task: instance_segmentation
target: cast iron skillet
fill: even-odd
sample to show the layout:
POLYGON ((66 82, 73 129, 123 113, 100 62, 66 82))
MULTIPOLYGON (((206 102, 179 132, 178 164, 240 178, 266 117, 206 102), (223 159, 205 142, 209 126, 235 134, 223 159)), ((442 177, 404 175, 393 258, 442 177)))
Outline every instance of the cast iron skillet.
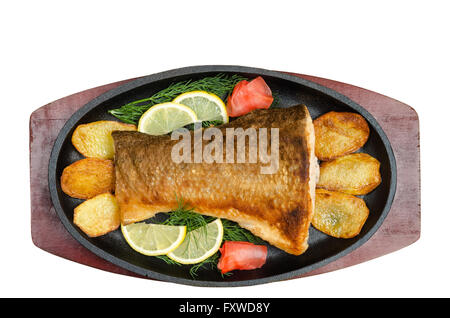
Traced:
POLYGON ((61 130, 54 144, 49 163, 49 185, 52 201, 58 215, 65 227, 77 241, 92 252, 110 262, 138 274, 158 280, 190 285, 205 286, 240 286, 261 284, 293 278, 322 266, 343 256, 365 243, 377 230, 389 212, 396 189, 396 163, 390 143, 382 129, 373 116, 356 103, 335 91, 306 80, 279 72, 255 68, 238 66, 195 66, 172 70, 143 77, 127 83, 109 91, 87 103, 70 118, 61 130), (79 124, 100 120, 117 120, 106 112, 128 102, 149 96, 174 82, 214 75, 218 73, 240 74, 252 79, 260 74, 279 98, 278 107, 288 107, 302 103, 307 105, 313 119, 329 111, 347 111, 359 113, 367 120, 371 129, 369 140, 360 151, 372 155, 381 162, 382 183, 374 191, 363 197, 370 210, 370 214, 360 234, 353 239, 338 239, 325 235, 310 226, 309 247, 305 253, 299 256, 290 255, 270 245, 266 264, 260 269, 248 271, 236 271, 230 276, 222 277, 217 270, 208 268, 200 271, 195 279, 189 275, 190 266, 168 265, 158 258, 141 255, 130 248, 122 236, 120 229, 96 238, 90 238, 73 224, 73 209, 83 200, 74 199, 61 192, 60 177, 64 168, 73 162, 82 158, 71 143, 71 137, 74 130, 79 124))

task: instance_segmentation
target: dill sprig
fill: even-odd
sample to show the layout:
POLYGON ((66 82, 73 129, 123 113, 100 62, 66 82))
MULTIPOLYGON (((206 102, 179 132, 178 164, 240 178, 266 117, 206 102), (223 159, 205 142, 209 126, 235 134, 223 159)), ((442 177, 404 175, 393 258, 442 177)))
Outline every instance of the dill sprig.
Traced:
POLYGON ((223 121, 219 120, 214 120, 212 121, 203 121, 202 123, 202 127, 206 128, 216 126, 223 124, 223 121))
MULTIPOLYGON (((187 232, 197 229, 215 220, 216 218, 209 216, 199 214, 194 212, 194 208, 188 207, 185 203, 182 198, 176 197, 178 207, 173 211, 168 213, 167 218, 160 224, 173 225, 179 226, 183 225, 187 227, 187 232)), ((257 244, 262 244, 264 241, 247 230, 242 228, 235 222, 225 219, 221 219, 224 231, 223 236, 223 240, 234 241, 245 241, 257 244)), ((217 264, 220 257, 219 251, 213 255, 200 263, 192 265, 189 271, 191 276, 194 278, 198 275, 198 271, 204 268, 213 268, 217 269, 217 264)), ((171 259, 165 255, 158 256, 156 257, 170 265, 181 265, 181 264, 171 259)))
POLYGON ((201 262, 191 266, 189 273, 190 273, 191 277, 195 278, 196 277, 198 276, 198 271, 201 269, 209 266, 212 270, 213 269, 217 268, 217 264, 220 257, 218 252, 216 253, 205 260, 201 262))
POLYGON ((192 91, 201 90, 209 92, 214 94, 225 100, 231 92, 235 85, 246 78, 237 74, 229 75, 220 73, 214 76, 206 77, 194 81, 190 80, 173 83, 166 88, 158 92, 147 98, 136 100, 114 109, 108 111, 109 113, 125 123, 137 124, 142 114, 152 106, 157 104, 171 101, 180 94, 192 91))
POLYGON ((223 239, 227 241, 245 241, 250 242, 256 244, 262 244, 264 241, 260 238, 254 235, 249 231, 241 227, 236 223, 226 219, 221 219, 223 227, 224 232, 223 239))
MULTIPOLYGON (((226 219, 221 219, 223 227, 223 240, 228 241, 247 241, 256 244, 263 244, 264 241, 247 230, 242 228, 236 223, 226 219)), ((208 267, 213 269, 217 269, 218 261, 220 257, 219 252, 216 252, 215 254, 203 261, 197 264, 193 265, 190 269, 190 275, 194 278, 198 276, 198 271, 208 267)), ((229 276, 233 274, 230 272, 221 275, 224 276, 229 276)))
POLYGON ((186 226, 186 231, 189 232, 206 225, 210 222, 214 220, 215 218, 202 215, 195 212, 194 213, 194 209, 189 207, 185 204, 183 199, 176 197, 178 207, 177 209, 169 213, 167 219, 161 223, 167 225, 182 226, 186 226))
POLYGON ((159 256, 154 256, 159 259, 160 259, 166 263, 166 264, 171 265, 176 265, 181 266, 182 264, 175 261, 171 259, 166 255, 157 255, 159 256))

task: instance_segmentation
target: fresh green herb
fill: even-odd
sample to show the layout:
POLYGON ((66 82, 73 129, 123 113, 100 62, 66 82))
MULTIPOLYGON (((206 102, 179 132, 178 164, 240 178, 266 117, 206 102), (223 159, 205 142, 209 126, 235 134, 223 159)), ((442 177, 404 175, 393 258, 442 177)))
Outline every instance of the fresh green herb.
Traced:
POLYGON ((178 205, 177 209, 169 213, 167 219, 161 224, 178 226, 185 225, 187 232, 189 232, 198 228, 206 225, 210 222, 216 218, 200 215, 202 214, 195 213, 193 208, 186 206, 182 198, 177 197, 177 201, 178 205))
MULTIPOLYGON (((161 222, 162 224, 179 226, 184 224, 187 228, 187 232, 189 232, 205 225, 215 220, 216 218, 199 214, 194 212, 194 208, 187 207, 182 198, 176 197, 178 206, 177 209, 167 214, 168 218, 161 222)), ((236 223, 226 219, 221 219, 224 231, 223 238, 224 240, 233 241, 247 241, 256 244, 262 244, 264 241, 247 230, 242 228, 236 223)), ((220 257, 218 252, 200 263, 193 265, 190 269, 190 275, 194 278, 198 275, 197 272, 201 269, 209 266, 211 268, 217 268, 217 264, 220 257)), ((170 265, 182 265, 166 256, 167 255, 156 256, 158 258, 170 265)))
POLYGON ((262 244, 264 241, 260 238, 254 235, 249 231, 241 227, 236 223, 226 219, 221 219, 223 227, 224 233, 223 239, 227 241, 245 241, 250 242, 256 244, 262 244))
POLYGON ((216 126, 223 124, 224 123, 220 120, 216 120, 214 121, 203 121, 202 123, 202 127, 206 128, 216 126))
MULTIPOLYGON (((201 124, 201 128, 207 128, 217 126, 222 124, 224 123, 220 120, 215 120, 213 121, 203 121, 201 124)), ((187 125, 183 128, 187 128, 189 130, 194 130, 200 128, 200 127, 195 123, 187 125)))
POLYGON ((215 253, 215 254, 211 256, 205 260, 197 264, 191 266, 190 271, 189 270, 191 277, 193 277, 194 278, 198 276, 197 272, 201 269, 208 266, 208 264, 210 268, 213 269, 217 268, 217 264, 220 257, 219 258, 219 253, 215 253))
POLYGON ((125 123, 137 124, 141 115, 153 105, 171 101, 180 94, 192 91, 201 90, 215 94, 221 98, 225 99, 229 95, 236 84, 242 80, 246 79, 245 77, 238 75, 217 74, 216 76, 207 77, 194 81, 189 80, 173 83, 168 87, 156 93, 149 97, 128 103, 116 109, 108 110, 109 113, 125 123))
POLYGON ((271 105, 270 104, 270 108, 276 108, 279 103, 280 97, 278 92, 272 92, 273 101, 271 105))
MULTIPOLYGON (((236 223, 226 219, 221 219, 224 231, 223 240, 232 241, 247 241, 256 244, 263 244, 264 241, 247 230, 242 228, 236 223)), ((218 252, 213 255, 205 260, 199 263, 192 266, 190 270, 190 276, 194 277, 198 276, 197 272, 201 269, 209 266, 209 267, 213 269, 217 269, 217 264, 220 257, 218 252)), ((229 272, 221 276, 228 276, 232 275, 232 272, 229 272)))
POLYGON ((159 259, 160 259, 166 263, 166 264, 171 265, 176 265, 181 266, 182 264, 175 261, 171 259, 166 255, 157 255, 159 256, 154 256, 159 259))

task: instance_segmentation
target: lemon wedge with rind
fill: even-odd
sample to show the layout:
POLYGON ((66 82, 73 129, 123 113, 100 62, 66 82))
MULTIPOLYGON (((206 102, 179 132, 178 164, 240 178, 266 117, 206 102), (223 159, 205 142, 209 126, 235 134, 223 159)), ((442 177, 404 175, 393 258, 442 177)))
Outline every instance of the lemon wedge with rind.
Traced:
POLYGON ((206 225, 187 233, 183 242, 176 249, 166 255, 171 259, 182 264, 195 264, 199 263, 213 255, 219 250, 223 239, 223 227, 220 219, 216 219, 216 220, 206 225))
POLYGON ((149 256, 153 256, 164 255, 176 249, 184 240, 186 236, 186 226, 174 226, 158 224, 149 224, 142 222, 138 223, 134 223, 127 225, 121 225, 122 232, 125 239, 131 248, 140 253, 149 256))
POLYGON ((180 104, 172 102, 165 103, 157 104, 148 109, 140 118, 138 125, 138 131, 152 135, 162 135, 167 134, 175 130, 198 121, 197 115, 195 113, 190 107, 180 104))
POLYGON ((183 93, 175 98, 172 102, 185 105, 191 108, 195 112, 197 116, 199 121, 222 121, 222 123, 229 123, 229 117, 224 103, 221 98, 214 94, 204 91, 193 91, 191 92, 183 93))

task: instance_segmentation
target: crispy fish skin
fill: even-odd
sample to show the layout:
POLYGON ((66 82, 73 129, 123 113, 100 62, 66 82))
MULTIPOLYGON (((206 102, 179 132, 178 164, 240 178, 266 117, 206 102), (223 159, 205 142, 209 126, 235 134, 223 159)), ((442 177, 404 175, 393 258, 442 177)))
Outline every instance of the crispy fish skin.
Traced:
POLYGON ((363 199, 347 194, 320 189, 316 189, 316 198, 314 215, 312 220, 312 224, 315 228, 328 235, 338 238, 352 238, 359 234, 369 215, 369 211, 363 199))
POLYGON ((355 195, 363 195, 368 193, 375 189, 381 182, 380 167, 380 162, 370 155, 363 153, 356 153, 340 157, 331 161, 323 162, 320 165, 320 175, 317 187, 332 191, 337 191, 355 195))
POLYGON ((115 144, 116 197, 121 210, 121 219, 124 225, 149 218, 160 212, 169 212, 177 207, 176 197, 182 198, 185 204, 193 208, 197 213, 232 220, 273 245, 289 253, 299 255, 307 249, 308 231, 314 209, 314 202, 317 161, 314 154, 314 132, 312 120, 307 109, 304 105, 284 109, 256 110, 229 123, 218 127, 224 133, 223 153, 225 159, 226 149, 225 141, 227 128, 269 128, 279 128, 279 167, 275 174, 261 174, 260 168, 267 165, 260 162, 254 163, 173 163, 171 156, 171 148, 179 141, 171 140, 170 136, 152 136, 136 132, 117 131, 112 134, 115 144))
POLYGON ((369 137, 370 131, 369 127, 365 119, 359 114, 348 112, 336 112, 332 111, 318 117, 313 121, 316 139, 315 149, 315 153, 319 160, 326 161, 348 154, 353 153, 364 145, 369 137))

